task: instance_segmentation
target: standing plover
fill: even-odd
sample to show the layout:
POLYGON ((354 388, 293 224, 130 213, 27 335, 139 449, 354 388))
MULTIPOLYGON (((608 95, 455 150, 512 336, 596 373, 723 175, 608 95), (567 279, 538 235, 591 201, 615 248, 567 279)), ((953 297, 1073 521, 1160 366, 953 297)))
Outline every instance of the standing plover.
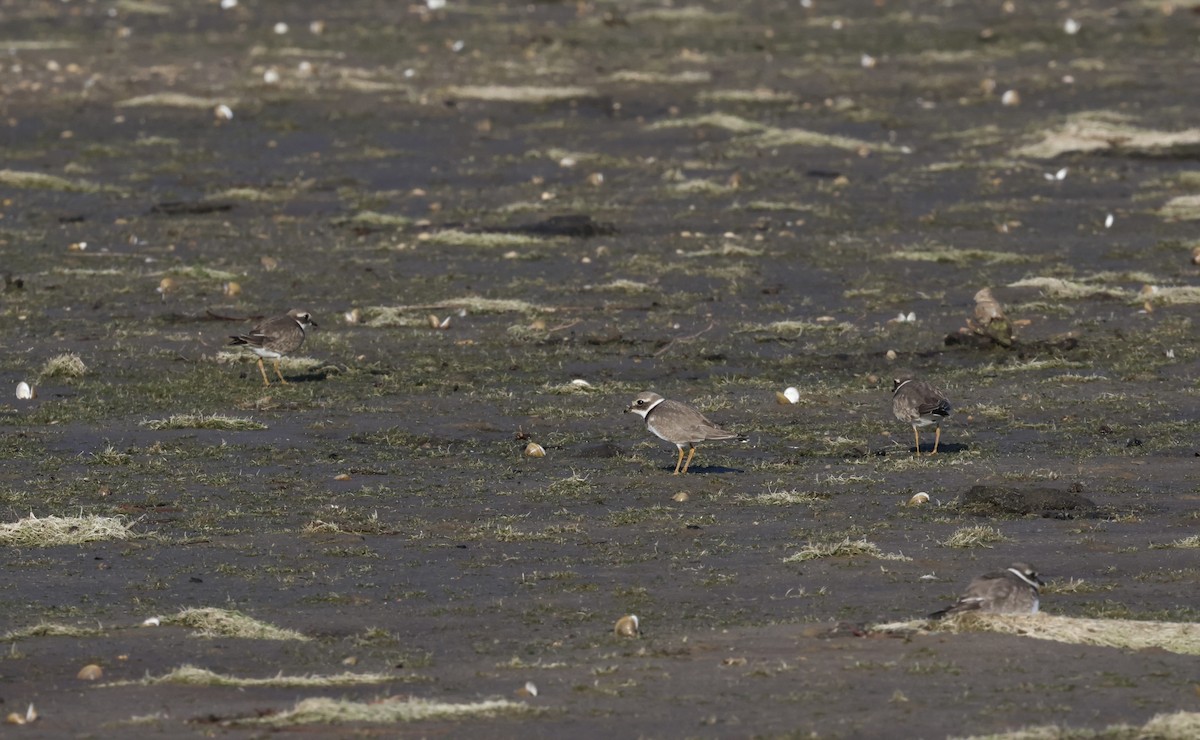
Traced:
POLYGON ((668 400, 653 392, 643 392, 634 399, 625 411, 636 413, 645 420, 648 430, 660 438, 677 446, 679 454, 674 474, 686 473, 695 452, 695 444, 703 441, 733 439, 737 438, 737 434, 721 429, 695 409, 679 402, 668 400), (684 446, 688 448, 686 463, 684 459, 684 446))
POLYGON ((281 383, 288 384, 281 373, 279 360, 282 356, 298 350, 303 344, 307 329, 318 327, 308 312, 293 308, 287 314, 266 319, 244 334, 232 336, 228 346, 245 346, 259 357, 257 364, 264 381, 264 386, 270 385, 264 366, 264 359, 272 360, 275 371, 281 383))
POLYGON ((919 429, 931 425, 935 427, 935 443, 931 455, 936 454, 940 440, 940 424, 951 413, 951 403, 942 392, 927 382, 910 377, 894 379, 892 409, 897 419, 912 424, 916 446, 916 456, 920 455, 919 429))
POLYGON ((1036 614, 1039 607, 1039 587, 1044 584, 1031 565, 1021 562, 1015 562, 1006 570, 988 573, 973 579, 964 593, 955 604, 931 614, 930 618, 937 619, 953 614, 975 610, 991 613, 1010 614, 1036 614))

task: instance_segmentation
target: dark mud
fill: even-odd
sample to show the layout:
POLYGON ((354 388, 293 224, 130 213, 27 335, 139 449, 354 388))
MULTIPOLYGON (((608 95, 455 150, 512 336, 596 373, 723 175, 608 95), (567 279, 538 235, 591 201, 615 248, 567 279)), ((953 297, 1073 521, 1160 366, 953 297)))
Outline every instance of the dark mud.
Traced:
POLYGON ((1089 730, 1200 707, 1194 656, 1076 645, 995 634, 867 638, 859 625, 915 618, 950 602, 972 576, 1022 558, 1052 581, 1042 605, 1052 615, 1197 622, 1198 380, 1196 226, 1184 199, 1200 191, 1194 141, 1157 146, 1123 133, 1094 151, 1047 157, 1021 151, 1087 112, 1142 132, 1185 133, 1199 117, 1195 14, 1183 4, 817 2, 809 11, 792 2, 450 4, 444 11, 407 3, 78 3, 0 1, 0 267, 1 507, 5 522, 35 516, 123 515, 141 536, 131 541, 4 549, 0 710, 41 713, 11 736, 259 736, 270 730, 246 723, 318 695, 367 701, 402 695, 460 704, 500 697, 544 710, 538 714, 309 729, 343 735, 947 737, 1053 724, 1089 730), (687 478, 670 477, 675 454, 620 409, 647 388, 693 404, 749 441, 703 445, 687 478), (263 389, 250 361, 220 354, 236 321, 304 307, 320 323, 282 386, 263 389), (888 388, 901 366, 937 381, 956 403, 937 458, 911 458, 911 431, 890 417, 888 388), (239 678, 380 672, 385 684, 326 687, 99 685, 75 678, 88 662, 104 667, 103 683, 156 677, 187 664, 239 678), (221 607, 303 633, 306 642, 198 636, 184 626, 136 627, 191 607, 221 607), (1015 490, 1054 488, 1094 502, 1086 514, 982 514, 959 504, 979 484, 1015 490), (989 285, 1020 327, 1012 350, 951 341, 989 285), (266 429, 154 429, 146 423, 184 413, 252 418, 266 429), (846 556, 784 562, 807 545, 864 540, 901 559, 846 556), (958 529, 991 525, 1003 538, 970 549, 941 545, 958 529), (38 374, 59 354, 75 353, 88 367, 80 378, 38 374), (641 617, 642 639, 616 639, 611 625, 628 612, 641 617), (90 631, 72 636, 22 636, 41 622, 90 631), (39 387, 35 401, 11 396, 22 379, 39 387), (801 390, 796 406, 774 401, 787 385, 801 390), (530 439, 548 450, 542 459, 521 456, 530 439))

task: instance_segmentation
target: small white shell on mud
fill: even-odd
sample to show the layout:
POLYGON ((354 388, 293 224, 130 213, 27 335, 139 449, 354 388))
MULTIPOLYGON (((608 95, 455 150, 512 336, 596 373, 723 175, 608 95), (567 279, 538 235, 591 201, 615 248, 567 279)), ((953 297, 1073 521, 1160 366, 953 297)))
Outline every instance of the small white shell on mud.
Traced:
POLYGON ((81 241, 79 242, 75 242, 68 245, 68 251, 86 251, 88 245, 86 241, 81 241))
POLYGON ((590 186, 597 187, 601 186, 604 182, 604 174, 599 172, 594 172, 587 175, 586 181, 590 186))
POLYGON ((640 634, 639 620, 637 616, 632 614, 624 616, 617 620, 614 626, 614 635, 618 637, 636 637, 640 634))
POLYGON ((326 25, 325 21, 317 19, 309 23, 309 32, 314 35, 320 35, 324 32, 326 25))
POLYGON ((224 104, 220 104, 215 107, 213 113, 214 113, 214 117, 220 120, 232 120, 234 116, 232 109, 228 106, 224 104))
POLYGON ((141 626, 146 627, 156 627, 161 625, 161 619, 157 617, 151 617, 144 620, 141 624, 141 626))
POLYGON ((524 454, 526 457, 539 458, 545 457, 546 453, 545 449, 539 444, 535 442, 530 442, 524 450, 524 454))
POLYGON ((264 71, 263 78, 264 83, 268 85, 275 85, 279 83, 281 78, 280 74, 275 68, 269 68, 264 71))
POLYGON ((238 5, 238 0, 221 0, 220 4, 221 10, 230 10, 238 5))
POLYGON ((1112 227, 1114 223, 1115 219, 1113 214, 1109 212, 1106 216, 1104 224, 1105 228, 1107 229, 1112 227))
POLYGON ((536 685, 533 681, 527 681, 516 693, 520 696, 529 696, 534 697, 538 696, 538 689, 536 685))
POLYGON ((287 23, 283 22, 277 22, 273 27, 274 33, 278 35, 284 35, 288 33, 289 27, 287 23))
POLYGON ((908 506, 917 506, 929 502, 930 498, 928 494, 924 492, 919 492, 911 497, 908 502, 908 506))
POLYGON ((36 389, 28 383, 23 381, 16 386, 16 397, 20 400, 30 400, 36 398, 36 389))
POLYGON ((785 405, 790 405, 798 403, 800 396, 798 389, 794 387, 789 387, 781 392, 776 392, 776 398, 778 404, 785 405))
POLYGON ((872 69, 876 67, 877 63, 877 59, 869 54, 863 53, 860 60, 861 66, 866 69, 872 69))
POLYGON ((426 5, 429 10, 434 10, 434 11, 443 9, 446 5, 446 0, 426 0, 426 5))
POLYGON ((159 286, 155 290, 164 296, 178 287, 177 281, 170 277, 165 277, 160 280, 159 286))
POLYGON ((683 503, 689 500, 691 496, 686 492, 682 491, 673 495, 672 498, 675 502, 683 503))
POLYGON ((356 308, 344 313, 343 317, 347 324, 358 324, 361 320, 361 313, 360 309, 356 308))
POLYGON ((570 385, 580 388, 591 388, 592 384, 585 380, 576 378, 570 381, 570 385))
POLYGON ((430 328, 437 330, 444 330, 449 328, 451 323, 451 316, 448 316, 444 319, 440 319, 435 314, 430 314, 427 318, 430 328))
POLYGON ((1081 24, 1072 18, 1067 18, 1063 25, 1064 32, 1068 35, 1076 35, 1081 29, 1081 24))
POLYGON ((1002 94, 1001 99, 1002 106, 1015 106, 1020 104, 1020 95, 1015 89, 1009 89, 1002 94))
POLYGON ((886 354, 886 358, 890 361, 895 361, 898 356, 894 349, 889 349, 886 354))
POLYGON ((103 671, 102 667, 96 664, 89 664, 81 668, 77 675, 77 679, 81 680, 92 681, 100 679, 103 675, 103 671))
POLYGON ((241 291, 241 287, 239 283, 234 281, 231 281, 224 284, 222 288, 223 294, 227 297, 235 297, 239 295, 241 291))

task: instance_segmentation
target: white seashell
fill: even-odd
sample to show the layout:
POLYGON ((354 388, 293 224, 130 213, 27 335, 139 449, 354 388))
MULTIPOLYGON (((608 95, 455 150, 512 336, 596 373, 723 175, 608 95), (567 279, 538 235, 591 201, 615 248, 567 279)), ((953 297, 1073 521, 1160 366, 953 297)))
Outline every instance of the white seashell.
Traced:
POLYGON ((22 381, 16 386, 16 397, 20 400, 30 400, 36 398, 36 389, 26 382, 22 381))
POLYGON ((886 358, 890 361, 896 360, 898 356, 894 349, 889 349, 886 354, 886 358))
POLYGON ((238 5, 238 0, 221 0, 220 4, 221 10, 230 10, 238 5))
POLYGON ((434 10, 434 11, 443 9, 446 5, 446 0, 426 0, 426 5, 429 10, 434 10))
POLYGON ((287 23, 283 22, 277 22, 273 28, 274 33, 278 35, 284 35, 288 33, 289 27, 287 23))
POLYGON ((361 313, 360 309, 356 308, 344 313, 343 317, 346 323, 351 324, 358 324, 361 320, 361 313))
POLYGON ((537 697, 538 693, 538 689, 535 683, 531 681, 527 681, 524 686, 525 691, 531 696, 537 697))
POLYGON ((94 681, 100 679, 103 675, 103 671, 102 667, 96 664, 89 664, 81 668, 77 675, 77 680, 94 681))
POLYGON ((1111 228, 1114 223, 1115 219, 1113 214, 1110 213, 1106 216, 1104 224, 1106 229, 1111 228))
POLYGON ((928 494, 924 492, 919 492, 911 497, 908 503, 909 506, 917 506, 928 502, 930 498, 928 494))
POLYGON ((141 626, 148 627, 156 627, 161 625, 161 620, 157 617, 151 617, 144 620, 141 624, 141 626))
POLYGON ((1005 106, 1015 106, 1020 104, 1020 95, 1016 90, 1011 89, 1004 92, 1001 97, 1001 103, 1005 106))
POLYGON ((617 620, 614 626, 614 635, 618 637, 637 637, 640 631, 639 620, 636 615, 626 615, 617 620))
POLYGON ((589 388, 593 386, 587 381, 583 379, 574 379, 570 381, 570 385, 580 388, 589 388))
POLYGON ((681 503, 688 501, 691 496, 686 492, 681 491, 673 495, 672 499, 676 502, 681 503))
POLYGON ((228 106, 224 104, 219 104, 214 109, 214 116, 219 119, 224 120, 232 120, 234 116, 232 109, 228 106))
POLYGON ((1063 25, 1064 32, 1069 35, 1074 35, 1078 33, 1081 28, 1081 24, 1072 18, 1067 18, 1063 25))
POLYGON ((798 389, 794 387, 788 387, 782 392, 777 392, 776 394, 778 403, 782 405, 793 404, 798 403, 800 396, 798 389))
POLYGON ((877 59, 870 55, 865 53, 863 53, 860 60, 860 63, 863 68, 872 69, 876 67, 877 63, 877 59))
POLYGON ((281 78, 279 72, 273 68, 268 68, 263 75, 263 80, 265 84, 272 85, 278 84, 281 78))
POLYGON ((541 445, 535 442, 529 442, 524 451, 525 457, 541 458, 546 456, 546 451, 541 445))

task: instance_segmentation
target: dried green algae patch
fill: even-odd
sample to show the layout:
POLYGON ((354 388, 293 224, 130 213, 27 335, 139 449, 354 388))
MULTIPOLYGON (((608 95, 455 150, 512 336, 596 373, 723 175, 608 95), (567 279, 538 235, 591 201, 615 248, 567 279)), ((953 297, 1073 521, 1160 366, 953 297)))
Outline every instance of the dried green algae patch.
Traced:
POLYGON ((284 727, 317 724, 340 724, 357 723, 390 724, 428 720, 443 720, 535 714, 542 710, 521 703, 497 699, 466 703, 454 703, 397 697, 368 702, 319 697, 301 700, 290 710, 257 719, 241 721, 236 724, 284 727))
POLYGON ((1072 644, 1090 645, 1138 650, 1149 648, 1156 648, 1181 654, 1200 655, 1200 624, 1194 623, 1082 618, 1055 616, 1042 613, 1034 615, 1012 615, 973 613, 965 613, 940 620, 923 620, 875 626, 874 630, 884 632, 913 630, 932 633, 996 632, 1072 644))

